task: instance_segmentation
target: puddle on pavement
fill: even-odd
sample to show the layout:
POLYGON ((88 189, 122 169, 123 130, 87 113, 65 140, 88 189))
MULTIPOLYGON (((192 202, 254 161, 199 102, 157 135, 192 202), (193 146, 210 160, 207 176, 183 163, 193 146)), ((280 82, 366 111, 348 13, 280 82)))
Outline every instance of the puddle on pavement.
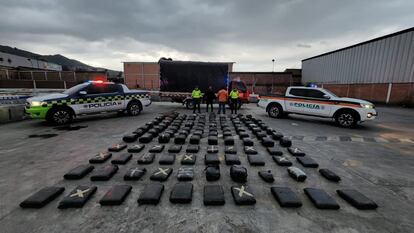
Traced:
POLYGON ((44 139, 54 137, 59 135, 57 134, 32 134, 27 137, 32 138, 40 138, 44 139))
POLYGON ((67 131, 79 130, 80 129, 89 127, 86 125, 79 125, 75 126, 67 125, 68 126, 63 126, 55 127, 54 129, 58 130, 67 131))

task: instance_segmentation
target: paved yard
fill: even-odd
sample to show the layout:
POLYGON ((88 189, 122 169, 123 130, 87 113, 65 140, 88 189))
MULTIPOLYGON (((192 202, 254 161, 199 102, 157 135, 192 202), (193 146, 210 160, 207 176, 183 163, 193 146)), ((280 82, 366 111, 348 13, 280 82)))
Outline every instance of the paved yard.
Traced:
MULTIPOLYGON (((176 172, 181 165, 178 158, 172 166, 174 172, 164 184, 166 188, 158 206, 138 206, 137 200, 145 184, 150 183, 149 176, 158 166, 158 157, 151 165, 138 165, 147 168, 148 172, 141 181, 127 182, 122 179, 127 168, 136 166, 137 155, 126 165, 120 165, 120 169, 110 181, 92 182, 88 177, 75 181, 63 180, 63 175, 72 168, 81 164, 88 164, 88 160, 98 152, 121 140, 122 136, 145 124, 161 113, 175 110, 181 113, 191 113, 178 104, 154 103, 138 117, 119 116, 112 114, 84 118, 72 125, 87 127, 76 130, 57 129, 42 122, 33 120, 0 125, 0 232, 342 232, 410 232, 414 227, 414 122, 412 109, 388 108, 378 108, 379 116, 375 122, 367 122, 355 129, 338 128, 330 120, 298 116, 291 116, 286 119, 270 119, 265 112, 254 105, 244 106, 241 112, 261 119, 271 127, 292 138, 294 146, 300 147, 318 162, 321 168, 329 168, 341 176, 342 180, 339 184, 327 181, 313 168, 304 168, 295 161, 294 165, 299 167, 307 173, 308 179, 303 183, 296 182, 287 175, 286 168, 278 166, 255 138, 255 145, 266 161, 265 167, 251 167, 242 149, 240 140, 235 136, 241 162, 248 170, 248 185, 253 188, 257 203, 253 206, 235 206, 229 187, 237 184, 230 179, 228 166, 221 162, 221 177, 219 181, 207 182, 204 173, 204 156, 207 144, 206 136, 202 139, 195 169, 193 200, 191 204, 173 204, 169 202, 169 195, 173 185, 177 183, 176 172), (65 187, 65 193, 41 209, 20 209, 19 203, 42 187, 52 185, 65 187), (79 184, 97 185, 98 190, 82 209, 57 209, 58 202, 79 184), (339 197, 334 191, 340 188, 352 188, 358 190, 375 201, 380 206, 376 211, 357 210, 339 197), (307 187, 323 188, 341 205, 340 210, 317 210, 302 191, 307 187), (281 208, 270 193, 270 186, 288 186, 298 193, 304 206, 297 209, 281 208), (132 192, 121 206, 101 207, 98 202, 112 184, 132 184, 132 192), (204 207, 203 202, 203 186, 209 183, 224 186, 226 205, 217 207, 204 207), (266 183, 258 177, 257 171, 271 169, 276 178, 273 184, 266 183)), ((222 160, 224 152, 223 140, 219 140, 219 155, 222 160)), ((153 140, 142 153, 147 151, 158 140, 153 140)), ((288 158, 294 159, 286 150, 282 149, 288 158)))

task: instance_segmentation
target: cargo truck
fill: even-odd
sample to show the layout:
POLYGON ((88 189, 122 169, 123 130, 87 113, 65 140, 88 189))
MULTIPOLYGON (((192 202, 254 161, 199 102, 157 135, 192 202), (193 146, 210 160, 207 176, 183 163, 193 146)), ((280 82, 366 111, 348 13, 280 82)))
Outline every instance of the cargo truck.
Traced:
POLYGON ((229 92, 235 87, 239 90, 239 109, 242 103, 247 103, 249 98, 249 93, 247 90, 245 83, 239 80, 230 80, 228 75, 229 71, 229 63, 215 62, 174 61, 170 60, 160 60, 160 90, 159 95, 163 98, 170 98, 172 102, 180 103, 186 106, 186 108, 192 108, 193 104, 191 96, 191 93, 195 86, 198 86, 203 93, 207 90, 210 85, 216 93, 221 87, 226 87, 229 92))

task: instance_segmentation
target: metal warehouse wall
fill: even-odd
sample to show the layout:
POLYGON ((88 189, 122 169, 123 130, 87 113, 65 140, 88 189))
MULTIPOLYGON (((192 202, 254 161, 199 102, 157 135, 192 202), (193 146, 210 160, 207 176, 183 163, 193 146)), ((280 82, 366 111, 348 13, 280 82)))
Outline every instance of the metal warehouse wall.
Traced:
POLYGON ((356 84, 379 83, 412 83, 414 72, 414 27, 406 30, 375 39, 342 49, 310 58, 302 61, 302 83, 306 83, 310 82, 332 84, 356 84))

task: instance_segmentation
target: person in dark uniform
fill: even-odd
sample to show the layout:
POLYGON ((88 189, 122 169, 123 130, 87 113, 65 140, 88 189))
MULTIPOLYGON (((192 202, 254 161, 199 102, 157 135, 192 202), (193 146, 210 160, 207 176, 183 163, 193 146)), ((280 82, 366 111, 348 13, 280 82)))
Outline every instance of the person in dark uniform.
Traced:
POLYGON ((214 92, 211 86, 210 85, 207 91, 206 90, 204 97, 205 95, 206 107, 206 111, 207 113, 210 105, 211 107, 211 112, 213 112, 213 104, 214 100, 216 97, 214 92))

